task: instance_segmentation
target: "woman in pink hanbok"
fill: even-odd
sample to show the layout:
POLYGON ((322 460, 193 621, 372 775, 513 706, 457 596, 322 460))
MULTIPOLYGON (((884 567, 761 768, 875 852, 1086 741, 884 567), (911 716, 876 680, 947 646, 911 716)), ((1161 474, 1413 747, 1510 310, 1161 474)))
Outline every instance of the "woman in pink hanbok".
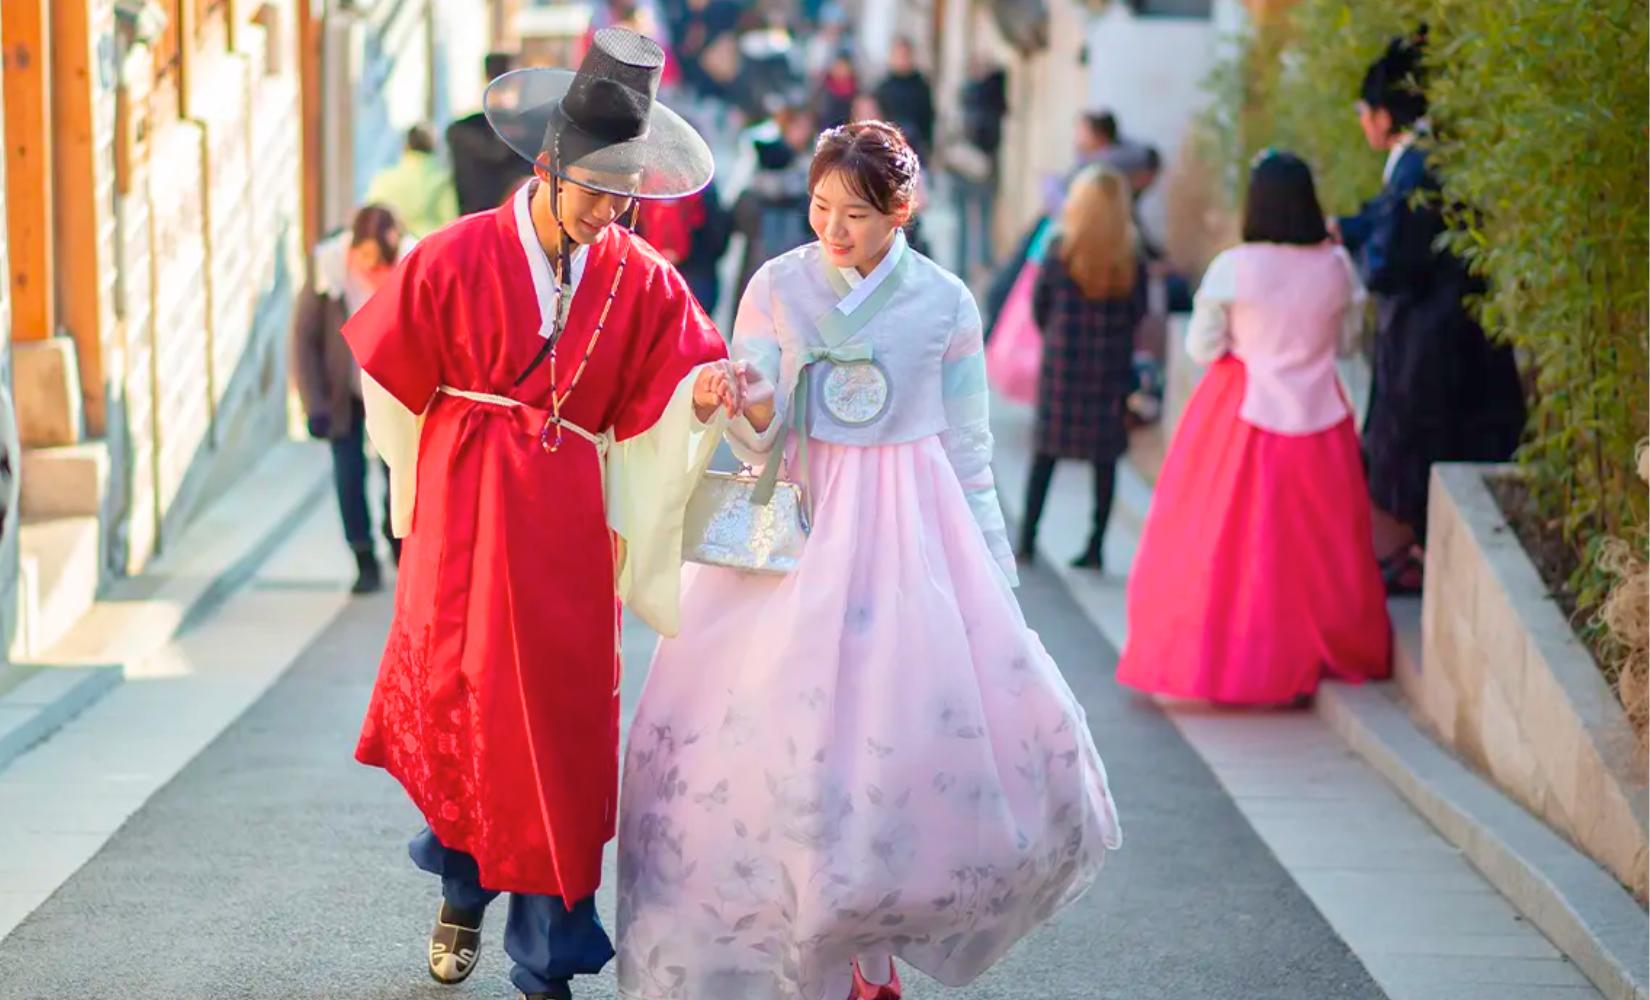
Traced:
POLYGON ((1370 541, 1372 515, 1352 412, 1334 367, 1337 352, 1350 353, 1362 328, 1364 293, 1345 250, 1330 242, 1308 165, 1291 154, 1270 153, 1251 172, 1243 243, 1214 259, 1202 280, 1187 334, 1187 351, 1210 368, 1187 405, 1159 476, 1128 586, 1128 640, 1117 671, 1120 683, 1154 694, 1240 705, 1284 705, 1311 695, 1324 675, 1354 682, 1388 675, 1390 629, 1383 585, 1370 541))
POLYGON ((812 226, 821 240, 778 257, 758 271, 738 308, 732 353, 779 388, 775 403, 757 403, 729 429, 736 452, 757 466, 784 454, 793 477, 810 484, 814 526, 795 572, 777 577, 702 566, 687 571, 679 636, 661 641, 631 733, 621 796, 618 932, 620 994, 632 1000, 891 1000, 901 995, 894 957, 951 986, 972 981, 1032 929, 1084 892, 1120 836, 1115 811, 1083 710, 1022 614, 1012 591, 1017 575, 993 483, 980 317, 967 287, 904 242, 918 161, 895 127, 874 121, 831 130, 820 139, 810 178, 812 226))

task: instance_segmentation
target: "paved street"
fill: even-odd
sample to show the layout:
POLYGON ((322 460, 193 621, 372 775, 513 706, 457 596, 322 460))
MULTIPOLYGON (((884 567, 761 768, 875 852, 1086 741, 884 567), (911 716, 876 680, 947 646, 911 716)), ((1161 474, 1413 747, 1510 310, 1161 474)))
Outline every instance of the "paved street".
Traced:
MULTIPOLYGON (((510 996, 494 921, 482 969, 457 992, 435 987, 422 972, 422 948, 436 897, 430 878, 412 870, 400 845, 418 826, 417 816, 386 775, 354 764, 349 756, 390 610, 385 597, 350 603, 271 690, 135 814, 102 850, 0 944, 0 999, 23 1000, 94 997, 166 1000, 197 998, 409 998, 510 996)), ((1087 709, 1123 811, 1126 845, 1110 862, 1096 890, 969 989, 947 992, 928 982, 908 983, 912 998, 1174 998, 1376 998, 1384 995, 1247 823, 1200 758, 1159 710, 1120 691, 1110 679, 1114 653, 1051 575, 1033 571, 1021 591, 1022 602, 1087 709)), ((626 632, 628 702, 639 693, 653 637, 636 626, 626 632)), ((580 997, 612 997, 611 977, 582 985, 580 997)), ((248 603, 283 586, 265 578, 236 599, 248 603)))

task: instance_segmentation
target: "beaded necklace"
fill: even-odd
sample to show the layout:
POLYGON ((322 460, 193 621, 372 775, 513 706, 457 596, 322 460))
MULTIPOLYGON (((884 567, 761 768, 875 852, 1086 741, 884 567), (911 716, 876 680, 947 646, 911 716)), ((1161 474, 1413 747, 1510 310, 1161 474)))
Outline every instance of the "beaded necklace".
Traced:
POLYGON ((563 443, 563 432, 560 414, 562 407, 570 396, 585 372, 593 352, 600 340, 610 311, 626 267, 629 249, 627 244, 616 267, 614 277, 598 318, 597 322, 580 361, 565 389, 558 391, 557 346, 552 346, 548 358, 551 382, 551 414, 540 433, 541 447, 547 452, 557 452, 563 443))

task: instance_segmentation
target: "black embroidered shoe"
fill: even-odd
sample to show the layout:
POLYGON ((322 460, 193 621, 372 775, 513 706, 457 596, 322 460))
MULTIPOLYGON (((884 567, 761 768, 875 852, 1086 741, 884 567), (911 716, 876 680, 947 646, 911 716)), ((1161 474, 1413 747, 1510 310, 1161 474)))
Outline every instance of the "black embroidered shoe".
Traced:
POLYGON ((469 977, 479 957, 483 913, 462 911, 443 902, 430 938, 428 953, 428 969, 433 979, 445 985, 457 985, 469 977))

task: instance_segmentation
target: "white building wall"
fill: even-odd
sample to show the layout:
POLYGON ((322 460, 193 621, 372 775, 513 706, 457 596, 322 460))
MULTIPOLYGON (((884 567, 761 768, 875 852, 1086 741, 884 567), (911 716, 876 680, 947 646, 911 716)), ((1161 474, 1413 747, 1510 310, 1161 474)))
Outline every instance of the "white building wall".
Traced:
MULTIPOLYGON (((1240 0, 1216 0, 1210 19, 1137 16, 1126 4, 1114 2, 1091 20, 1087 32, 1087 109, 1106 109, 1115 113, 1124 139, 1156 147, 1164 159, 1165 174, 1196 116, 1209 104, 1204 84, 1220 52, 1222 40, 1243 25, 1246 15, 1240 0)), ((1142 201, 1141 212, 1145 226, 1161 237, 1165 209, 1161 184, 1142 201)))

